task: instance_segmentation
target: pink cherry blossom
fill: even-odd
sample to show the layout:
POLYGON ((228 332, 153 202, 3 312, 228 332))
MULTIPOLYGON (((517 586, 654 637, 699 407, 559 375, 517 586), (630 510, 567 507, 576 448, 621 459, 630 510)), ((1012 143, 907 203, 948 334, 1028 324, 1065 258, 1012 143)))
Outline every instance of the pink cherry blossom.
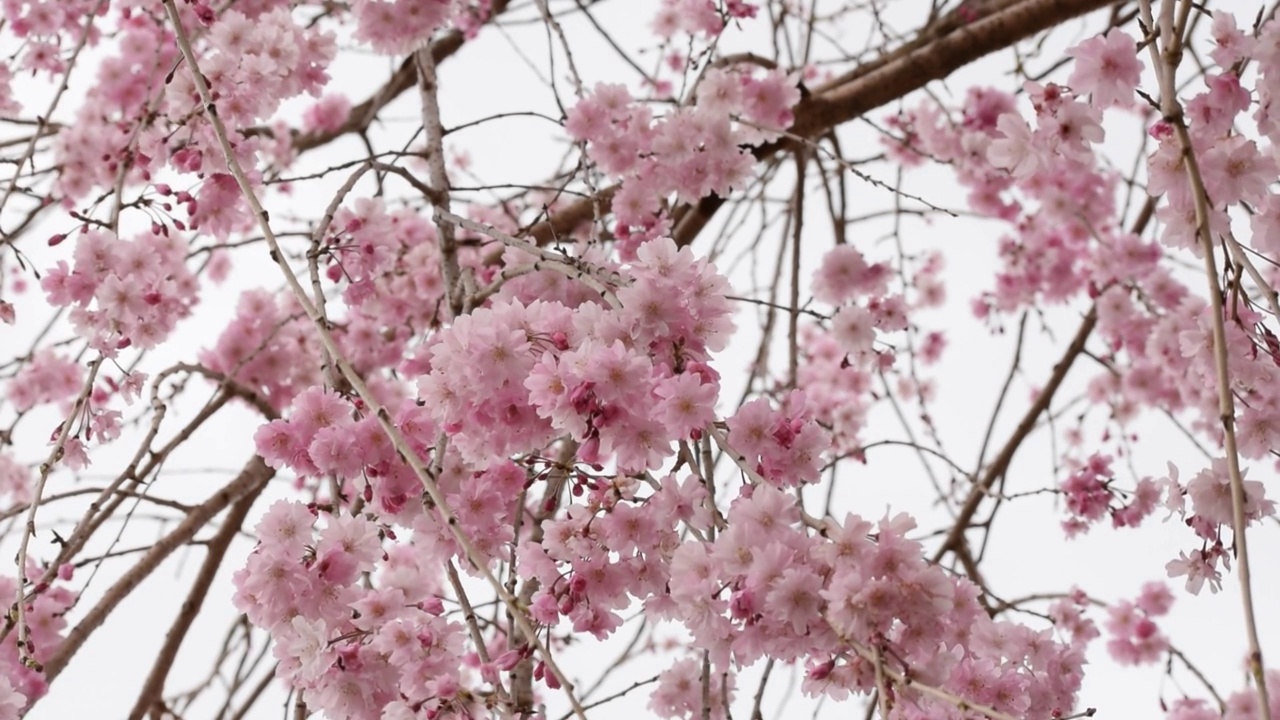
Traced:
POLYGON ((1104 108, 1114 106, 1128 107, 1133 101, 1133 95, 1141 77, 1143 67, 1137 56, 1137 44, 1133 38, 1123 31, 1112 29, 1104 35, 1086 40, 1066 52, 1075 59, 1073 71, 1067 82, 1079 95, 1091 94, 1093 105, 1104 108))

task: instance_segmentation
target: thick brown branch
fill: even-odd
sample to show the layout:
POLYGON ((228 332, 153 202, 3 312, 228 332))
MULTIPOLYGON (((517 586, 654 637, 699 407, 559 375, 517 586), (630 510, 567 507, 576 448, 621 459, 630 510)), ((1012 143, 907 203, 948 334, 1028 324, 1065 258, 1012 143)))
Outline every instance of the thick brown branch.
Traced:
POLYGON ((796 113, 796 121, 790 130, 793 134, 808 138, 819 136, 830 129, 902 97, 934 80, 945 78, 961 67, 1067 21, 1112 4, 1112 0, 1028 0, 1011 5, 946 33, 901 55, 896 59, 827 92, 812 96, 796 113))

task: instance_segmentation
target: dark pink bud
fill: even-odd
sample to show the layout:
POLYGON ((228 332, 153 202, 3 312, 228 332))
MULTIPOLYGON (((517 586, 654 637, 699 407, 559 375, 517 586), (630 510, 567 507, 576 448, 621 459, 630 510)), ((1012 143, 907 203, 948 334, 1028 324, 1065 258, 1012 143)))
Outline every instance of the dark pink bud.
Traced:
POLYGON ((753 617, 756 613, 754 595, 749 589, 743 589, 733 594, 730 601, 730 611, 733 618, 741 620, 746 620, 753 617))
POLYGON ((551 690, 558 690, 561 686, 559 679, 552 673, 544 671, 543 680, 551 690))
POLYGON ((796 436, 796 432, 792 425, 783 419, 775 424, 772 435, 775 441, 783 448, 790 448, 796 436))
POLYGON ((577 386, 570 394, 570 404, 577 413, 584 415, 591 413, 595 398, 592 392, 594 384, 590 382, 586 382, 577 386))
POLYGON ((497 668, 503 671, 511 671, 518 665, 524 654, 520 649, 513 649, 506 652, 496 658, 493 663, 497 668))
POLYGON ((198 172, 202 166, 202 153, 198 150, 189 148, 185 148, 175 153, 172 158, 172 162, 180 171, 191 173, 198 172))
POLYGON ((327 554, 317 565, 317 569, 322 579, 337 584, 346 584, 352 582, 359 574, 358 565, 354 556, 345 552, 335 551, 327 554))
POLYGON ((599 428, 609 426, 621 416, 622 412, 620 408, 616 406, 602 406, 598 412, 595 427, 599 428))
POLYGON ((820 681, 828 677, 835 667, 835 661, 832 659, 819 664, 808 669, 807 675, 811 680, 820 681))

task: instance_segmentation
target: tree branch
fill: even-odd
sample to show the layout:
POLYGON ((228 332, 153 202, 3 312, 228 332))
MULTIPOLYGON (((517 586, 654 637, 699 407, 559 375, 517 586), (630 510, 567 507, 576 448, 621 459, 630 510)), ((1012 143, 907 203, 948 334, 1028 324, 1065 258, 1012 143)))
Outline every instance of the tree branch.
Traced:
POLYGON ((231 504, 260 489, 275 475, 275 470, 267 466, 260 457, 254 456, 233 480, 203 503, 195 508, 167 535, 158 541, 152 549, 111 587, 81 622, 71 629, 57 651, 44 667, 46 681, 52 684, 89 637, 105 620, 122 600, 130 594, 174 551, 188 542, 203 527, 231 504))
POLYGON ((215 536, 208 542, 207 553, 198 575, 181 607, 178 616, 169 629, 130 715, 130 720, 142 720, 146 712, 162 702, 164 684, 179 649, 199 612, 226 555, 232 541, 239 532, 251 508, 266 486, 264 481, 251 488, 248 493, 236 501, 215 536))

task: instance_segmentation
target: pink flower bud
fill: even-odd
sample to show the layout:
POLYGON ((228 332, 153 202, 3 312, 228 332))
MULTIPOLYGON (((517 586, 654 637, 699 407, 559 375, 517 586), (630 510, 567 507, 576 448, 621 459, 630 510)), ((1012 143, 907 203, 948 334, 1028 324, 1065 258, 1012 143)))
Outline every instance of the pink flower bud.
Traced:
POLYGON ((442 615, 445 610, 442 600, 438 597, 432 596, 421 602, 421 609, 429 614, 437 616, 442 615))
POLYGON ((493 664, 502 671, 510 671, 514 669, 524 657, 524 652, 519 649, 513 649, 505 652, 494 660, 493 664))
POLYGON ((809 679, 817 681, 823 680, 829 676, 834 669, 836 662, 832 659, 811 667, 810 667, 806 673, 809 679))

